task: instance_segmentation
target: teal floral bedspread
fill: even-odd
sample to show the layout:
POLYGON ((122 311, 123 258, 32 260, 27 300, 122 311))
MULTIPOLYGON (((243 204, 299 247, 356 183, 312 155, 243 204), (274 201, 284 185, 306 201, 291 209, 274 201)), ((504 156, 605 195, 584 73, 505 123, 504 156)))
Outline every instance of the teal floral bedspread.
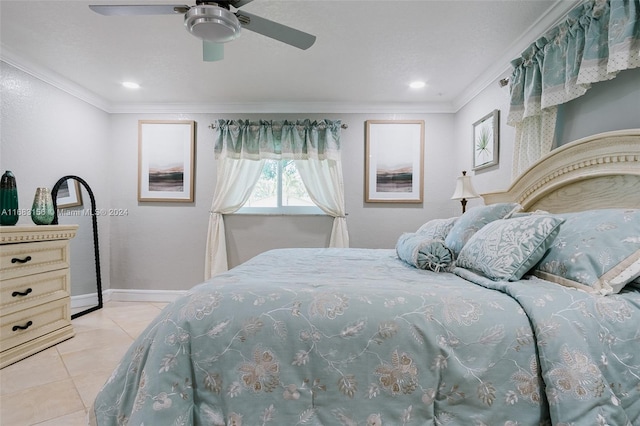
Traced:
POLYGON ((539 354, 538 362, 544 381, 552 425, 640 425, 640 285, 628 285, 619 294, 605 296, 595 295, 532 277, 518 282, 493 281, 457 267, 454 272, 484 286, 505 292, 518 301, 530 319, 533 329, 539 354))
POLYGON ((95 425, 274 425, 513 425, 640 425, 640 290, 631 288, 611 297, 595 296, 535 279, 506 283, 416 269, 398 259, 394 250, 350 249, 286 249, 269 251, 200 285, 164 309, 132 345, 95 400, 90 414, 95 425))

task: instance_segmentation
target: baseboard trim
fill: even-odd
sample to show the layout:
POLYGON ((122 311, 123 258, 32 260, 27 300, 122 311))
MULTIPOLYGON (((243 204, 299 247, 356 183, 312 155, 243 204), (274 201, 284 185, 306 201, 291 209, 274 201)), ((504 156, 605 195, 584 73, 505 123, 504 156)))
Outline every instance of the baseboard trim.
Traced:
MULTIPOLYGON (((103 302, 115 301, 132 302, 146 302, 169 303, 175 300, 187 292, 183 290, 142 290, 120 289, 108 289, 103 292, 103 302)), ((73 309, 89 307, 97 305, 97 292, 92 294, 80 295, 71 297, 71 308, 73 309)))
POLYGON ((110 301, 151 302, 163 302, 165 303, 172 302, 182 295, 186 294, 187 291, 181 290, 142 290, 120 289, 109 289, 110 297, 110 301))
MULTIPOLYGON (((93 292, 95 293, 90 293, 81 295, 71 296, 71 309, 74 310, 81 308, 86 308, 98 305, 97 293, 93 292)), ((104 298, 104 292, 103 295, 104 298)))

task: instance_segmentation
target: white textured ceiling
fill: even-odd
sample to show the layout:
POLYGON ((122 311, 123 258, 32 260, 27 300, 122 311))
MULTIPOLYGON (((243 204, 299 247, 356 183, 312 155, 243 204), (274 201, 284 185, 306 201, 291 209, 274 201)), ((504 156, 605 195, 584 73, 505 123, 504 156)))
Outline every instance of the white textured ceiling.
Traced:
POLYGON ((98 15, 88 8, 88 4, 174 4, 182 1, 77 0, 61 1, 0 0, 0 53, 5 61, 79 94, 104 109, 117 112, 129 109, 165 108, 174 105, 208 108, 214 105, 230 109, 241 104, 245 110, 326 109, 330 111, 349 106, 403 105, 407 109, 441 111, 454 111, 465 103, 473 93, 509 69, 509 61, 576 3, 570 0, 378 1, 255 0, 241 8, 246 11, 316 35, 318 40, 310 49, 303 51, 246 30, 235 40, 225 45, 225 59, 219 62, 203 62, 200 41, 185 31, 181 15, 128 17, 98 15), (142 88, 134 92, 123 88, 120 83, 125 80, 138 81, 142 88), (409 81, 426 80, 427 86, 421 90, 409 90, 409 81))

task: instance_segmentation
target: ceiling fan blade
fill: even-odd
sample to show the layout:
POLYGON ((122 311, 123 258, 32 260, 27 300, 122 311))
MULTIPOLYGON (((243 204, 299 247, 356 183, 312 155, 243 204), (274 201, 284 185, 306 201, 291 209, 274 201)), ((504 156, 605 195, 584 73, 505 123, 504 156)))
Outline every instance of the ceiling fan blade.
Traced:
POLYGON ((230 0, 229 3, 232 6, 236 8, 239 8, 253 1, 254 0, 230 0))
POLYGON ((307 33, 243 11, 239 11, 235 13, 244 29, 250 30, 301 49, 306 50, 314 44, 316 37, 307 33))
POLYGON ((203 60, 211 62, 221 60, 224 58, 224 44, 204 40, 203 43, 203 60))
POLYGON ((180 5, 175 4, 171 5, 89 5, 90 9, 99 14, 108 16, 127 15, 152 15, 175 14, 183 14, 191 8, 186 5, 180 5))

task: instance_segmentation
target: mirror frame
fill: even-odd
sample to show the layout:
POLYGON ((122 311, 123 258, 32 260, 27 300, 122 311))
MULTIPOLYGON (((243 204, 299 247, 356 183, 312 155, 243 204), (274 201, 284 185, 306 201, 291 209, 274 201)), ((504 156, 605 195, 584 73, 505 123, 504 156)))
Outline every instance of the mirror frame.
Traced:
POLYGON ((71 320, 94 311, 101 309, 103 306, 103 301, 99 254, 98 230, 97 225, 97 212, 95 198, 93 192, 85 180, 77 176, 72 175, 68 175, 59 179, 52 188, 51 193, 54 210, 54 218, 51 224, 58 225, 57 193, 60 187, 66 180, 71 179, 75 180, 84 186, 88 193, 91 201, 91 210, 93 229, 93 234, 94 250, 96 273, 98 304, 80 312, 71 315, 71 320))

